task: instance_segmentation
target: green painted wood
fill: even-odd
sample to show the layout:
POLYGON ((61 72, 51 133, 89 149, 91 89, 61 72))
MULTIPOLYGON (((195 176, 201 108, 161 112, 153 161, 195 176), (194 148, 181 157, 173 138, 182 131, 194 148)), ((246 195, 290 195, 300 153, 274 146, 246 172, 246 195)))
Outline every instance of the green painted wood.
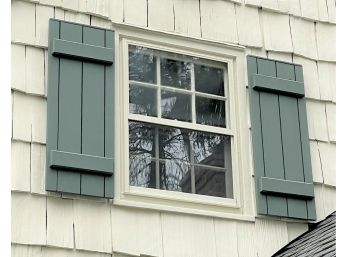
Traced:
MULTIPOLYGON (((59 59, 48 55, 48 78, 47 101, 47 138, 46 155, 49 159, 49 151, 53 149, 57 149, 58 123, 58 101, 59 79, 58 75, 59 65, 59 59)), ((57 170, 49 168, 49 164, 50 160, 47 158, 46 173, 46 182, 45 186, 46 190, 51 191, 57 191, 57 170)), ((54 20, 49 20, 49 39, 57 38, 59 37, 60 23, 54 20)), ((52 40, 49 40, 49 48, 53 47, 52 46, 52 40)))
MULTIPOLYGON (((104 156, 104 134, 105 130, 104 113, 104 109, 105 103, 104 98, 105 94, 104 65, 102 65, 91 63, 83 63, 83 94, 82 127, 82 153, 101 156, 104 156)), ((82 174, 81 179, 81 193, 87 195, 104 196, 104 177, 90 174, 82 174)), ((86 44, 104 47, 105 31, 93 28, 84 27, 83 30, 83 42, 86 44)))
MULTIPOLYGON (((54 56, 75 59, 80 60, 86 62, 93 62, 107 64, 113 64, 113 48, 100 47, 92 45, 87 44, 83 44, 75 42, 58 39, 54 39, 53 42, 52 53, 54 56)), ((95 30, 97 29, 92 29, 95 30)))
POLYGON ((273 195, 271 194, 285 196, 294 198, 303 199, 310 199, 314 198, 314 192, 313 185, 312 183, 308 183, 296 181, 287 180, 283 179, 276 179, 268 177, 261 177, 260 179, 260 183, 261 193, 266 194, 273 195))
POLYGON ((314 197, 314 191, 311 174, 309 151, 308 132, 304 100, 303 72, 301 66, 252 56, 248 56, 248 76, 250 96, 251 118, 254 167, 256 182, 256 196, 258 213, 304 219, 315 219, 314 197), (266 196, 266 202, 261 200, 261 196, 266 196), (259 209, 267 209, 267 213, 259 209), (261 86, 267 89, 261 90, 261 86))
MULTIPOLYGON (((260 107, 262 131, 263 149, 263 154, 265 170, 265 176, 276 178, 284 178, 284 169, 282 161, 282 151, 280 127, 280 123, 278 103, 278 96, 276 95, 263 92, 260 92, 260 107)), ((287 215, 287 202, 284 198, 276 196, 267 196, 267 204, 268 214, 272 215, 285 216, 287 215)), ((258 70, 258 74, 276 77, 276 66, 275 61, 257 58, 258 70)))
MULTIPOLYGON (((282 141, 283 147, 283 157, 285 172, 285 179, 295 181, 304 182, 301 139, 298 112, 298 101, 295 95, 291 97, 283 95, 279 95, 279 108, 281 120, 282 141)), ((288 216, 304 219, 307 219, 307 205, 305 200, 289 198, 287 198, 288 210, 288 216)), ((295 72, 294 65, 280 62, 276 62, 277 78, 291 80, 295 80, 295 72)), ((280 79, 279 83, 283 83, 284 81, 280 79)), ((302 90, 304 87, 302 83, 302 90)))
MULTIPOLYGON (((263 151, 265 170, 265 177, 284 179, 284 168, 283 161, 282 148, 281 127, 280 120, 278 96, 276 95, 260 92, 260 103, 261 117, 262 131, 263 147, 263 151)), ((267 196, 268 214, 282 216, 287 216, 287 202, 285 198, 274 196, 267 196)))
POLYGON ((113 175, 113 159, 104 157, 81 154, 66 152, 51 150, 50 153, 50 167, 54 169, 60 169, 75 170, 88 173, 96 173, 104 175, 113 175))
MULTIPOLYGON (((298 99, 298 109, 301 140, 302 150, 303 171, 304 173, 304 181, 308 183, 313 183, 313 182, 310 151, 308 130, 307 115, 306 107, 305 98, 301 98, 303 99, 298 99)), ((307 219, 316 220, 315 198, 307 201, 307 219)), ((303 81, 303 73, 302 66, 298 65, 295 65, 295 75, 297 81, 303 81)))
MULTIPOLYGON (((59 118, 58 141, 58 150, 68 152, 81 153, 81 96, 82 90, 81 86, 82 82, 82 64, 78 61, 60 58, 60 68, 59 73, 60 77, 59 94, 59 118)), ((58 191, 71 193, 80 194, 80 173, 73 172, 62 170, 58 170, 58 191)), ((60 33, 60 39, 69 40, 78 42, 82 42, 82 27, 78 25, 61 22, 60 33)))
MULTIPOLYGON (((115 122, 114 101, 115 96, 114 85, 115 85, 114 78, 114 70, 116 69, 115 65, 111 66, 105 66, 105 117, 105 157, 114 159, 114 126, 115 122)), ((115 176, 104 177, 104 185, 105 197, 110 198, 114 198, 114 190, 115 176)), ((115 37, 114 32, 106 30, 105 35, 105 46, 114 49, 115 43, 115 37)))
POLYGON ((47 174, 51 186, 46 186, 47 190, 111 198, 113 197, 114 183, 114 99, 114 33, 108 30, 84 25, 55 20, 50 21, 58 28, 50 27, 50 40, 49 53, 49 59, 54 61, 48 67, 53 79, 49 80, 48 90, 52 96, 48 104, 51 108, 48 113, 48 127, 54 127, 47 140, 48 149, 47 162, 48 168, 47 174))
MULTIPOLYGON (((261 121, 259 101, 259 92, 252 90, 251 86, 249 86, 251 120, 252 143, 253 147, 254 171, 256 177, 265 175, 264 172, 263 147, 262 138, 261 121)), ((252 74, 257 73, 257 66, 256 57, 249 56, 247 57, 248 79, 248 84, 250 85, 252 82, 252 74)), ((267 214, 267 196, 257 193, 256 196, 256 200, 257 210, 259 214, 267 214)), ((256 180, 255 187, 256 185, 256 192, 260 192, 259 184, 256 180)))
POLYGON ((270 92, 286 95, 290 95, 292 96, 303 97, 304 95, 304 85, 302 82, 298 82, 291 80, 275 78, 275 77, 266 76, 258 74, 254 74, 253 77, 253 82, 252 86, 254 90, 270 92))

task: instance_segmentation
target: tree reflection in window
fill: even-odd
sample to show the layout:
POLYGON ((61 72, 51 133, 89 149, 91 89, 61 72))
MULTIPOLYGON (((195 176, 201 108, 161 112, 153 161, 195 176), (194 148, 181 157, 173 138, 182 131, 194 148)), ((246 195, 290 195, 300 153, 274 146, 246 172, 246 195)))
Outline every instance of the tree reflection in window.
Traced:
MULTIPOLYGON (((232 198, 231 153, 230 155, 231 136, 179 128, 174 126, 164 126, 156 124, 142 122, 131 119, 129 123, 129 177, 130 185, 164 190, 232 198)), ((141 46, 129 45, 129 113, 154 117, 159 120, 164 118, 193 124, 226 128, 226 115, 225 76, 226 64, 218 62, 195 57, 156 50, 141 46)))
POLYGON ((146 123, 130 121, 129 124, 130 185, 191 193, 212 195, 213 196, 226 197, 225 189, 226 185, 226 162, 231 160, 225 160, 225 148, 229 148, 229 137, 216 134, 171 127, 155 125, 146 123), (192 184, 196 185, 192 188, 192 184))

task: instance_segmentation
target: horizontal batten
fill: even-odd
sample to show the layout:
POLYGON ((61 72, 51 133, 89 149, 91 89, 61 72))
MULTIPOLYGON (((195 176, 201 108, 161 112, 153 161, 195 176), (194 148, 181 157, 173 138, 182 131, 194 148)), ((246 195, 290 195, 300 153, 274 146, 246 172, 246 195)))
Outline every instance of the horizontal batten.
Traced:
POLYGON ((314 198, 314 193, 313 184, 309 183, 279 179, 264 177, 260 177, 260 192, 264 194, 271 195, 275 195, 295 198, 306 199, 310 199, 314 198))
POLYGON ((113 175, 113 159, 109 158, 80 154, 51 150, 50 153, 50 167, 55 169, 74 170, 82 172, 95 173, 109 175, 113 175))
POLYGON ((111 65, 114 60, 114 53, 112 48, 102 47, 85 44, 74 42, 58 39, 53 39, 53 43, 52 52, 53 55, 59 57, 65 57, 74 59, 78 59, 84 61, 93 62, 111 65))
POLYGON ((267 91, 281 94, 294 96, 299 97, 303 97, 305 92, 304 91, 304 83, 291 80, 282 79, 263 75, 258 74, 254 74, 253 77, 253 81, 252 88, 261 91, 267 91))

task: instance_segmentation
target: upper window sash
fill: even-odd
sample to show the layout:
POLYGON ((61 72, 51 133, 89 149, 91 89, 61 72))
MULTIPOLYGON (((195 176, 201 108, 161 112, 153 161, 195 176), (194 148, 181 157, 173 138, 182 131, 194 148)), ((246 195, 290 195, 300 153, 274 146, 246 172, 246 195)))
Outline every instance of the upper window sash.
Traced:
MULTIPOLYGON (((125 101, 128 119, 182 128, 188 128, 201 131, 210 132, 226 135, 235 136, 235 110, 231 110, 231 106, 235 106, 231 102, 235 100, 229 87, 230 79, 228 74, 233 74, 233 61, 214 56, 204 55, 194 52, 186 52, 179 49, 168 47, 165 48, 158 45, 152 45, 142 42, 127 39, 123 39, 123 46, 124 66, 124 83, 128 89, 130 85, 138 85, 159 90, 163 89, 167 91, 178 92, 186 94, 195 95, 192 98, 192 109, 195 107, 196 96, 206 97, 208 99, 213 99, 220 100, 225 102, 225 110, 226 128, 209 125, 198 124, 196 121, 196 111, 192 110, 192 121, 190 122, 175 120, 160 117, 160 106, 158 103, 157 106, 157 117, 148 116, 137 114, 129 113, 129 91, 126 90, 125 98, 128 101, 125 101), (130 80, 129 79, 129 54, 129 44, 146 48, 149 54, 153 54, 159 58, 156 58, 156 69, 160 69, 160 58, 167 58, 173 59, 173 55, 179 55, 187 56, 187 58, 175 58, 179 61, 187 61, 193 64, 204 64, 208 66, 223 69, 224 83, 224 96, 195 91, 195 87, 194 82, 195 78, 194 73, 194 69, 191 70, 191 89, 184 89, 163 85, 162 86, 159 72, 156 73, 156 82, 152 83, 130 80), (162 52, 154 54, 151 49, 162 52), (199 58, 199 60, 194 60, 194 58, 199 58)), ((157 102, 160 103, 160 91, 157 94, 157 102)))

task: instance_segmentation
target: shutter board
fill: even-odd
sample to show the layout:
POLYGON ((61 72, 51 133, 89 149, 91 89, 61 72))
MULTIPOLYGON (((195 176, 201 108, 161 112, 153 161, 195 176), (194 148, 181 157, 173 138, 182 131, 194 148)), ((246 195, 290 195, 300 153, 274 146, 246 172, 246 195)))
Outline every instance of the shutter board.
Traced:
POLYGON ((308 132, 305 109, 305 105, 302 66, 252 56, 248 56, 248 74, 251 110, 251 119, 254 165, 256 181, 257 209, 259 214, 266 214, 287 217, 306 219, 315 219, 314 199, 312 199, 313 183, 311 175, 308 132), (292 188, 297 189, 295 193, 292 188))
MULTIPOLYGON (((104 156, 104 131, 105 133, 104 124, 104 108, 105 104, 104 100, 105 84, 105 80, 104 66, 92 63, 84 63, 83 68, 83 101, 82 136, 83 140, 82 149, 82 154, 91 154, 93 155, 104 156)), ((104 196, 104 177, 92 174, 81 174, 81 193, 87 195, 104 196)), ((83 30, 83 43, 105 47, 105 31, 92 28, 84 27, 83 30)))
MULTIPOLYGON (((262 136, 261 129, 261 124, 259 102, 259 92, 254 90, 250 90, 251 86, 250 83, 252 80, 252 74, 257 73, 257 61, 256 57, 248 56, 247 60, 248 76, 249 87, 250 99, 254 99, 254 101, 250 101, 250 110, 252 119, 251 120, 251 125, 253 129, 252 133, 253 137, 253 152, 255 172, 257 167, 257 173, 261 175, 265 175, 264 172, 264 167, 263 154, 258 154, 263 152, 262 136)), ((259 214, 267 214, 267 196, 263 194, 256 193, 256 199, 257 209, 259 214)), ((255 185, 256 187, 256 192, 260 192, 260 184, 256 181, 255 185)))
MULTIPOLYGON (((49 104, 47 104, 47 129, 46 162, 49 163, 50 161, 50 150, 54 149, 55 150, 57 149, 58 133, 58 107, 59 77, 59 73, 56 71, 59 70, 59 58, 48 58, 48 65, 51 69, 48 69, 48 83, 49 87, 48 94, 49 104)), ((57 178, 58 174, 56 169, 51 169, 47 164, 46 173, 46 184, 45 186, 46 190, 55 191, 57 190, 57 178)), ((60 23, 55 20, 49 20, 49 39, 59 36, 60 27, 60 23)), ((49 40, 49 48, 52 48, 52 42, 53 41, 49 40)))
POLYGON ((113 67, 114 32, 105 29, 51 19, 49 41, 50 46, 49 63, 48 110, 48 128, 53 130, 48 132, 47 145, 47 184, 45 190, 112 198, 114 181, 113 171, 114 147, 114 114, 114 77, 113 67), (77 46, 73 55, 71 51, 71 44, 77 46), (62 44, 57 48, 57 42, 68 42, 66 45, 62 44), (76 50, 80 51, 79 56, 76 50), (104 57, 107 51, 108 56, 104 57))
MULTIPOLYGON (((114 72, 115 66, 105 66, 105 128, 105 157, 114 159, 114 123, 115 125, 114 118, 114 93, 115 95, 114 88, 114 72)), ((113 198, 114 192, 114 176, 109 176, 104 178, 105 197, 113 198)), ((114 33, 110 31, 106 30, 105 37, 105 46, 109 48, 114 48, 115 44, 115 40, 114 33)))

